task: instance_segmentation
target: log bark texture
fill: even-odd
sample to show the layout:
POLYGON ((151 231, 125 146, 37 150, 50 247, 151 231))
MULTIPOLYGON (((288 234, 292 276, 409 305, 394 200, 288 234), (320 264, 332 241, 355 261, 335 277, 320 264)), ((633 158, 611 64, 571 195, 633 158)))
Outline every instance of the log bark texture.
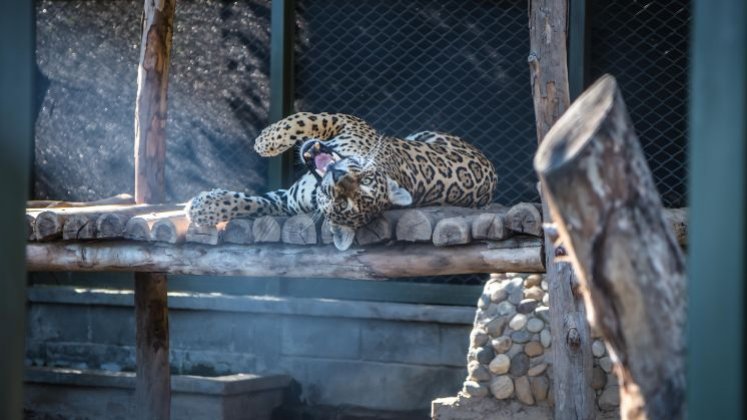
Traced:
POLYGON ((270 276, 274 277, 380 279, 407 276, 422 276, 498 272, 543 272, 540 243, 537 239, 521 238, 497 242, 474 244, 444 248, 435 248, 430 244, 411 244, 399 243, 389 246, 378 246, 340 251, 331 246, 317 247, 304 247, 276 244, 215 246, 192 244, 177 246, 148 242, 111 241, 88 243, 64 242, 27 244, 27 263, 30 271, 107 271, 164 272, 169 274, 270 276))
MULTIPOLYGON (((554 417, 558 419, 592 419, 595 414, 595 397, 591 385, 593 356, 591 350, 591 336, 582 299, 574 294, 575 279, 570 264, 554 262, 554 253, 546 251, 546 264, 549 292, 551 318, 553 378, 554 417)), ((529 0, 530 53, 528 59, 536 122, 537 138, 540 145, 551 127, 568 108, 570 103, 567 62, 567 28, 568 0, 529 0)), ((544 222, 551 222, 546 200, 544 196, 542 202, 544 222)), ((551 240, 545 235, 545 250, 553 250, 551 240)))
POLYGON ((685 266, 684 257, 663 208, 640 145, 614 78, 606 75, 587 91, 560 120, 547 136, 535 159, 535 167, 542 181, 559 234, 583 283, 582 291, 592 321, 605 338, 616 365, 621 390, 621 415, 623 419, 659 419, 684 418, 685 380, 685 266))

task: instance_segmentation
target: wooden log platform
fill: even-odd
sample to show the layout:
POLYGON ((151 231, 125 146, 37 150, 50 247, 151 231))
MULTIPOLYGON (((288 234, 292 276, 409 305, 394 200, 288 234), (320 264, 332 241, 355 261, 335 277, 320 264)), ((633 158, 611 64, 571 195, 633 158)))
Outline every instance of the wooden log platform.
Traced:
MULTIPOLYGON (((237 219, 217 227, 204 227, 190 226, 181 204, 158 205, 101 205, 27 210, 26 219, 29 241, 71 241, 99 239, 163 242, 171 244, 196 243, 211 245, 232 244, 279 243, 305 246, 332 244, 332 238, 327 220, 316 220, 310 215, 302 214, 291 217, 264 216, 254 219, 237 219)), ((360 247, 398 242, 413 243, 429 243, 435 246, 455 246, 488 241, 502 241, 515 236, 541 236, 542 219, 537 203, 520 203, 510 207, 494 204, 482 209, 450 207, 430 207, 390 210, 356 232, 356 244, 360 247)), ((685 247, 687 238, 687 209, 666 209, 665 213, 668 221, 677 233, 678 242, 685 247)))

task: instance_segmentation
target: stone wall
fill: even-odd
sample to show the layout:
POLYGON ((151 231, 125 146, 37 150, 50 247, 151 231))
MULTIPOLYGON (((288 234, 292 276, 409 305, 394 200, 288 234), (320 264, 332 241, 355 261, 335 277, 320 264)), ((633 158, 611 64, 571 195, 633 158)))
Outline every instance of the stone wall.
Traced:
MULTIPOLYGON (((134 187, 134 115, 142 10, 142 0, 40 0, 36 3, 36 41, 38 115, 35 130, 35 196, 39 198, 90 200, 132 191, 134 187)), ((269 105, 269 1, 223 2, 215 0, 191 0, 177 3, 170 76, 167 134, 166 188, 169 201, 183 201, 202 190, 217 187, 253 192, 265 185, 266 161, 252 151, 252 140, 266 124, 269 105)))
MULTIPOLYGON (((218 375, 240 373, 282 373, 290 375, 300 386, 299 401, 310 406, 358 407, 379 412, 408 412, 407 419, 426 418, 431 399, 456 394, 466 373, 465 365, 473 308, 322 299, 170 293, 171 360, 173 372, 218 375)), ((31 366, 49 366, 116 371, 133 371, 135 364, 135 327, 132 304, 133 297, 130 291, 95 290, 54 286, 36 286, 29 289, 27 364, 31 366)))
MULTIPOLYGON (((511 412, 523 419, 519 412, 527 414, 529 418, 552 418, 552 337, 550 333, 548 285, 541 274, 522 275, 510 274, 494 274, 486 284, 479 300, 470 340, 468 356, 468 375, 458 396, 433 402, 434 418, 445 420, 502 418, 496 413, 511 412)), ((594 360, 592 385, 596 393, 598 418, 616 418, 619 404, 619 391, 617 380, 612 372, 612 362, 599 335, 593 333, 594 339, 592 349, 594 360)))

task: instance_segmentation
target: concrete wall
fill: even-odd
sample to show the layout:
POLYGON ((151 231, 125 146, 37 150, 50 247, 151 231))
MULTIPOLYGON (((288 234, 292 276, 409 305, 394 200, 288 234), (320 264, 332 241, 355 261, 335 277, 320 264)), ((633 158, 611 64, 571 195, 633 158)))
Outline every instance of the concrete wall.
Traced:
MULTIPOLYGON (((391 411, 427 410, 433 398, 455 395, 466 376, 466 359, 470 330, 474 317, 474 308, 293 298, 172 293, 169 297, 172 365, 177 373, 224 374, 244 372, 288 374, 301 384, 301 399, 311 405, 344 405, 391 411)), ((132 292, 37 286, 29 289, 27 365, 117 370, 134 370, 135 329, 132 292)))

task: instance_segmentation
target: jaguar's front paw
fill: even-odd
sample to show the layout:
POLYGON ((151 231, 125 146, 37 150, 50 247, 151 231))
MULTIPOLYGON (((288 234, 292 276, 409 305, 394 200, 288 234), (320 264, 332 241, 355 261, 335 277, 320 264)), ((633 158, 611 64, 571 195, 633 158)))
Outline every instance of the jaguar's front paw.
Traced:
POLYGON ((223 204, 227 201, 226 197, 230 195, 230 192, 222 189, 214 189, 214 190, 202 192, 193 198, 186 206, 185 211, 189 220, 193 223, 199 226, 214 226, 220 222, 229 220, 231 216, 230 211, 230 199, 227 204, 223 204))

